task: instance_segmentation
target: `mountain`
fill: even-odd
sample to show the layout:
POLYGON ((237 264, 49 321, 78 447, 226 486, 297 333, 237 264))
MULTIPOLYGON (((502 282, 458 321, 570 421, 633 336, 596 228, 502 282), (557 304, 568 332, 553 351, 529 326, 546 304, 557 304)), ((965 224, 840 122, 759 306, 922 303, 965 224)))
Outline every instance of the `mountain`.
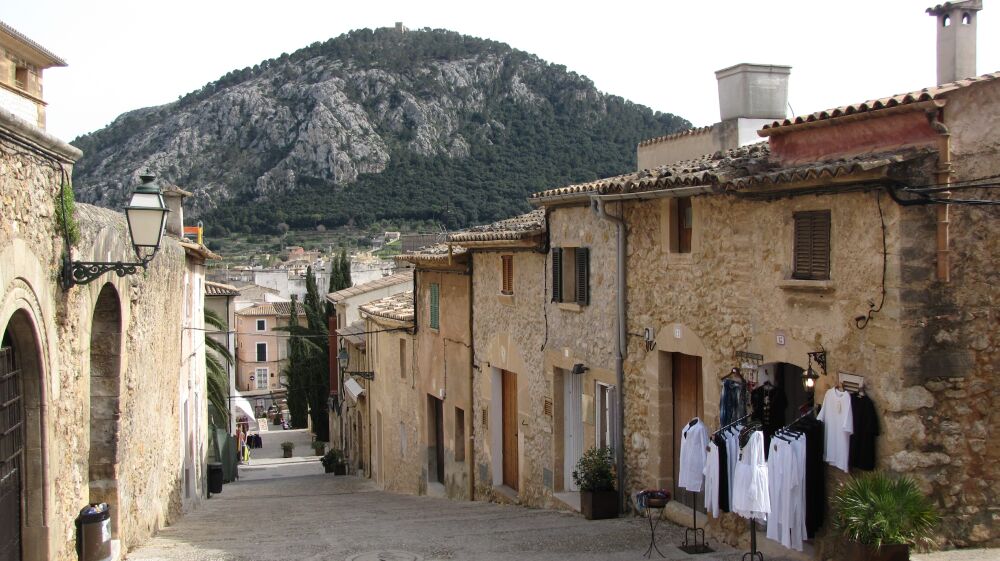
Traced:
POLYGON ((525 195, 542 189, 623 173, 634 169, 637 141, 690 128, 688 121, 598 91, 589 79, 502 43, 442 30, 397 31, 360 29, 229 74, 171 103, 124 113, 105 128, 72 141, 85 153, 74 169, 74 186, 79 200, 105 206, 122 205, 139 169, 148 165, 160 178, 195 193, 185 208, 205 221, 211 235, 235 231, 272 234, 283 221, 293 228, 364 226, 381 219, 397 223, 434 221, 452 229, 503 218, 526 209, 525 195))

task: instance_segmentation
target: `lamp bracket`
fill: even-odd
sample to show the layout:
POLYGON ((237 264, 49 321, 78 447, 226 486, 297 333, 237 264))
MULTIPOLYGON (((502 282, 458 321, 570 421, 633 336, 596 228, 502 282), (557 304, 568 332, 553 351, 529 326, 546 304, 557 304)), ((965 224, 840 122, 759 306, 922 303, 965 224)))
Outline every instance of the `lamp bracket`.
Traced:
POLYGON ((67 257, 64 262, 61 281, 64 288, 68 289, 76 285, 88 284, 108 272, 114 272, 120 277, 135 274, 141 269, 146 269, 150 259, 144 259, 139 262, 132 263, 120 262, 90 262, 72 261, 67 257))
POLYGON ((351 372, 345 372, 345 374, 352 376, 356 376, 368 380, 374 380, 374 372, 370 371, 355 371, 351 372))
POLYGON ((827 355, 826 351, 816 351, 812 352, 808 352, 807 355, 811 361, 815 361, 822 371, 823 376, 827 374, 827 355))

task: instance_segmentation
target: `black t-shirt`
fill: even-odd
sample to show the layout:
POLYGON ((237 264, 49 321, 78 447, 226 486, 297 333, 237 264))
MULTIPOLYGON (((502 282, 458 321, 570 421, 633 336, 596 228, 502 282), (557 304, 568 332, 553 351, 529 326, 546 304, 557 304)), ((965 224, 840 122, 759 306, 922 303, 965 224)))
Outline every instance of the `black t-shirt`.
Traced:
POLYGON ((875 447, 876 437, 880 434, 877 416, 873 402, 869 397, 851 394, 851 405, 853 417, 853 432, 850 438, 849 463, 850 467, 869 471, 875 469, 875 447))

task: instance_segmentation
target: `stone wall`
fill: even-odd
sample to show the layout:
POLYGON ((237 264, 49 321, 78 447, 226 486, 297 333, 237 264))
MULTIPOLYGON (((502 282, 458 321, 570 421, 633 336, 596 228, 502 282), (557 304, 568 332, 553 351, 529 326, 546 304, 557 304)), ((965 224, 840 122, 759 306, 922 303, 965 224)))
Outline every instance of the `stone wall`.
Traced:
MULTIPOLYGON (((109 273, 91 284, 64 291, 57 283, 63 239, 55 230, 54 208, 61 177, 58 167, 26 148, 2 138, 0 150, 0 321, 25 359, 27 435, 25 554, 31 559, 75 560, 73 519, 90 498, 91 326, 100 291, 109 289, 119 303, 120 342, 102 346, 102 352, 119 352, 118 400, 120 412, 114 468, 118 506, 114 532, 126 549, 142 542, 179 514, 181 501, 180 431, 178 373, 182 365, 180 319, 183 309, 184 252, 174 240, 167 240, 146 272, 121 278, 109 273)), ((92 261, 133 260, 122 214, 78 204, 81 240, 74 250, 74 259, 92 261)), ((29 131, 4 116, 3 131, 26 137, 74 160, 80 153, 43 133, 29 131)))

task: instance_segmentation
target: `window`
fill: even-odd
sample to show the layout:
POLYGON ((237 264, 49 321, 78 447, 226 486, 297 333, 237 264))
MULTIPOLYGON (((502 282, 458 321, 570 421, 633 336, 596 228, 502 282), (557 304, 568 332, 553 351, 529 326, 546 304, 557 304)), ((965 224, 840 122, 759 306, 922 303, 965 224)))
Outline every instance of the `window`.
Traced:
POLYGON ((552 255, 553 301, 575 303, 582 306, 589 304, 589 248, 575 247, 563 247, 561 248, 553 248, 552 255))
POLYGON ((513 255, 501 255, 502 265, 502 281, 501 292, 508 295, 513 294, 513 255))
POLYGON ((613 456, 616 449, 616 438, 617 432, 615 428, 618 422, 617 413, 617 401, 615 387, 597 382, 595 396, 596 443, 596 447, 607 447, 611 448, 613 456))
POLYGON ((256 343, 256 362, 267 362, 267 343, 256 343))
POLYGON ((440 325, 440 287, 438 283, 430 283, 430 327, 433 329, 439 329, 440 325))
POLYGON ((465 431, 464 410, 457 407, 455 409, 455 423, 454 436, 455 440, 454 444, 455 458, 456 462, 465 462, 465 431))
POLYGON ((266 320, 264 319, 257 319, 256 322, 256 330, 259 331, 265 331, 266 329, 266 320))
POLYGON ((676 253, 691 253, 691 248, 693 225, 693 215, 690 197, 681 197, 676 200, 674 219, 673 221, 676 231, 677 246, 676 253))
POLYGON ((28 68, 24 66, 16 66, 14 72, 14 82, 16 87, 23 90, 27 90, 28 78, 28 68))
POLYGON ((268 384, 269 372, 267 368, 256 368, 254 376, 255 377, 256 389, 268 389, 268 384))
POLYGON ((399 360, 400 376, 405 379, 406 375, 406 339, 399 339, 399 360))
POLYGON ((794 212, 794 245, 793 256, 794 260, 792 278, 808 280, 828 280, 830 276, 830 239, 831 215, 829 210, 794 212))

